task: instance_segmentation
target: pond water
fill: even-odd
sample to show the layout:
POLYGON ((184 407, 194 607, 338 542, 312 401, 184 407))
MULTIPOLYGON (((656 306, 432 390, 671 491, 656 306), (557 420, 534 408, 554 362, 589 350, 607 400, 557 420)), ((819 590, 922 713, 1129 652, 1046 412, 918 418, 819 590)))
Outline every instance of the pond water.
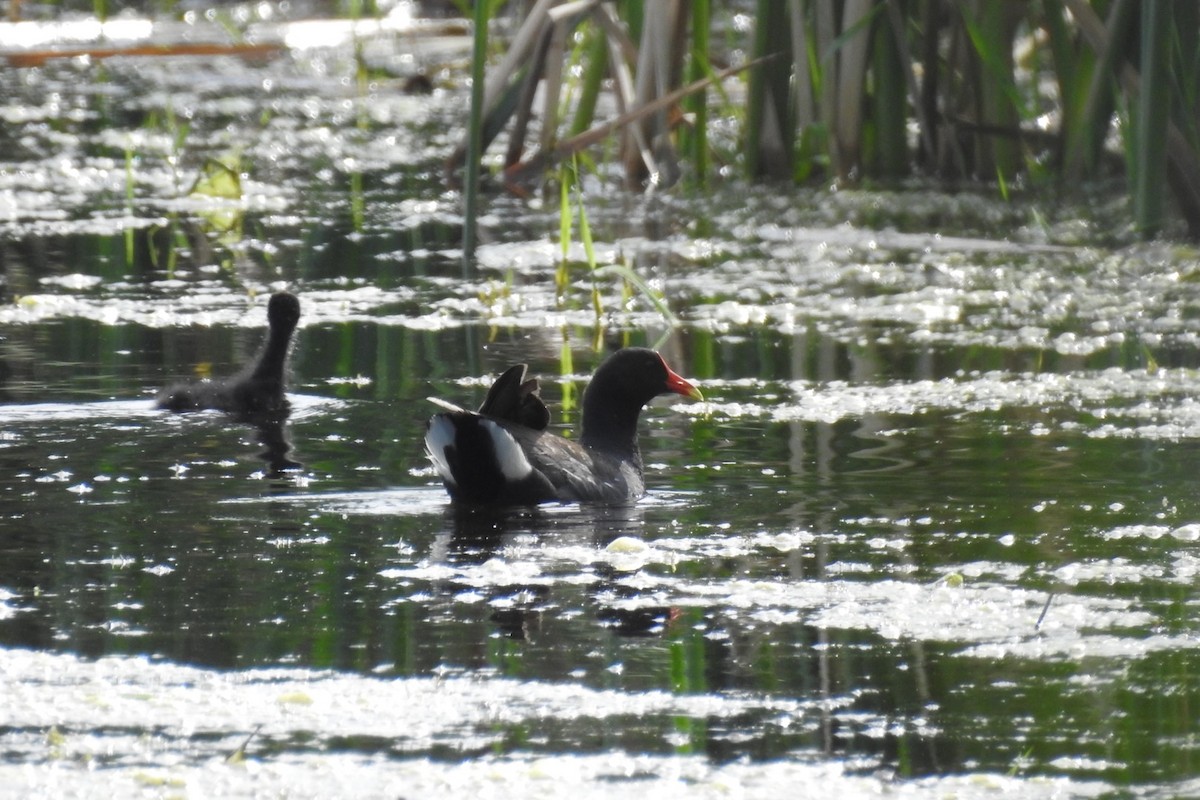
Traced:
MULTIPOLYGON (((463 275, 459 202, 440 172, 464 119, 463 38, 375 26, 358 39, 369 77, 358 81, 352 38, 306 44, 303 25, 250 28, 292 47, 257 62, 232 58, 70 59, 0 72, 0 251, 5 295, 0 318, 0 785, 16 796, 358 796, 604 796, 641 788, 663 797, 763 797, 818 785, 820 796, 1170 797, 1197 793, 1200 515, 1193 484, 1200 424, 1196 253, 1183 247, 1123 244, 1119 210, 906 189, 839 192, 720 185, 707 195, 626 196, 602 175, 586 180, 585 202, 601 265, 627 265, 667 300, 674 322, 612 270, 591 275, 577 246, 560 289, 557 204, 488 196, 477 271, 463 275), (519 360, 540 376, 559 430, 573 431, 581 386, 609 348, 651 344, 705 393, 705 403, 658 401, 642 417, 649 497, 624 508, 550 507, 488 516, 454 511, 421 449, 430 396, 477 405, 492 377, 519 360), (194 373, 228 374, 252 356, 263 336, 266 294, 283 287, 299 295, 304 309, 292 360, 291 469, 263 455, 262 433, 214 413, 171 417, 151 407, 158 387, 194 373), (420 68, 435 78, 433 95, 405 95, 403 78, 420 68), (218 192, 223 174, 205 159, 236 159, 240 187, 218 192)), ((199 23, 162 33, 187 40, 213 35, 199 23)))

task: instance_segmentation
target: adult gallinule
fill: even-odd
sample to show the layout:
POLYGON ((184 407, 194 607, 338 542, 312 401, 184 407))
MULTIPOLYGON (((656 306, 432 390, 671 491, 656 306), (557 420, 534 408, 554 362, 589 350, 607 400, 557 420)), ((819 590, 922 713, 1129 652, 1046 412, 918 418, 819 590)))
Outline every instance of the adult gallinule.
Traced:
POLYGON ((295 296, 285 291, 271 295, 268 305, 269 332, 262 348, 255 361, 238 373, 228 378, 176 384, 163 390, 157 397, 157 407, 175 412, 214 409, 244 417, 288 411, 288 404, 285 394, 285 370, 292 336, 300 316, 300 304, 295 296))
POLYGON ((545 431, 550 416, 541 400, 536 380, 525 380, 525 364, 512 367, 495 382, 478 412, 455 410, 433 416, 428 424, 424 443, 453 500, 478 505, 530 505, 548 502, 582 502, 621 503, 644 495, 643 465, 637 441, 637 424, 642 407, 654 397, 671 392, 702 400, 701 391, 671 370, 659 354, 646 348, 628 348, 614 353, 597 370, 583 395, 581 435, 576 442, 545 431))

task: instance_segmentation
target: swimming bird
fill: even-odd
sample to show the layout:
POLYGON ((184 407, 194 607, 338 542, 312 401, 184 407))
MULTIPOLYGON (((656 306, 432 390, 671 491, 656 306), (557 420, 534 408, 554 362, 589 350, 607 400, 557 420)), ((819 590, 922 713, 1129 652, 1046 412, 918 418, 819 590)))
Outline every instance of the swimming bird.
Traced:
POLYGON ((214 409, 245 417, 286 412, 290 409, 285 394, 285 374, 292 336, 300 317, 300 302, 294 295, 286 291, 271 295, 267 311, 269 330, 265 341, 255 360, 241 371, 228 378, 180 383, 164 389, 156 398, 157 408, 178 412, 214 409))
POLYGON ((637 427, 641 409, 654 397, 671 392, 702 401, 701 391, 671 370, 658 352, 644 348, 626 348, 615 353, 600 365, 582 396, 582 430, 578 442, 546 432, 550 416, 541 400, 536 379, 526 380, 524 363, 511 367, 494 383, 478 412, 455 409, 434 415, 427 423, 425 447, 453 500, 474 505, 507 506, 562 502, 622 503, 638 498, 645 493, 643 464, 637 440, 637 427))

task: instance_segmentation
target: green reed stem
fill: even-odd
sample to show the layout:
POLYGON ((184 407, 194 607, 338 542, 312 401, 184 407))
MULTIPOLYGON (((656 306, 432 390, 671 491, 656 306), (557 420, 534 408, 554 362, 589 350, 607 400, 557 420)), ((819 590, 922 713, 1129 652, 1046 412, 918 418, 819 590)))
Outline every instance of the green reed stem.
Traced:
POLYGON ((352 228, 355 232, 360 233, 365 229, 365 202, 363 182, 363 174, 361 170, 354 170, 350 175, 350 204, 352 228))
MULTIPOLYGON (((126 211, 132 217, 134 193, 135 188, 133 167, 134 155, 132 148, 127 147, 125 153, 125 191, 126 211)), ((134 229, 127 225, 124 231, 125 259, 126 267, 132 268, 134 260, 134 229)))
MULTIPOLYGON (((708 169, 707 104, 707 92, 701 91, 689 96, 682 101, 682 107, 692 116, 692 126, 685 130, 684 149, 691 161, 695 185, 701 187, 705 186, 708 169)), ((710 44, 711 6, 709 0, 697 0, 691 5, 692 25, 691 53, 687 69, 687 82, 694 82, 712 73, 708 57, 710 44)))
POLYGON ((1168 71, 1168 53, 1172 35, 1169 4, 1163 0, 1144 0, 1141 7, 1141 77, 1136 109, 1133 195, 1135 226, 1145 237, 1153 236, 1161 229, 1165 204, 1166 166, 1166 142, 1170 102, 1168 71))
POLYGON ((473 271, 477 234, 477 219, 479 200, 482 151, 482 130, 484 85, 487 39, 487 28, 492 7, 490 2, 480 0, 475 3, 474 18, 474 33, 472 59, 472 84, 471 88, 467 151, 464 173, 464 220, 462 246, 464 276, 470 276, 473 271))
POLYGON ((570 189, 575 173, 564 163, 559 168, 558 173, 560 192, 559 214, 560 260, 556 275, 556 296, 559 302, 562 302, 569 284, 569 252, 572 239, 572 215, 570 199, 570 189))
POLYGON ((576 172, 576 192, 581 242, 583 246, 591 280, 591 290, 593 310, 598 321, 602 314, 602 306, 598 285, 596 281, 597 265, 594 246, 583 198, 581 183, 578 178, 578 167, 576 158, 575 162, 576 172))
POLYGON ((569 136, 575 136, 589 129, 594 119, 597 102, 607 73, 608 45, 603 31, 596 26, 590 28, 589 39, 584 56, 584 71, 581 90, 569 136))
MULTIPOLYGON (((560 349, 560 375, 564 378, 574 373, 573 360, 573 355, 570 344, 570 334, 565 326, 562 330, 562 339, 560 349)), ((569 414, 575 406, 575 396, 574 385, 571 381, 563 380, 562 385, 561 403, 560 408, 564 414, 569 414)))
POLYGON ((679 319, 670 309, 664 297, 652 288, 627 264, 614 264, 600 267, 594 270, 595 275, 600 276, 611 274, 617 275, 634 287, 652 304, 670 327, 675 327, 679 325, 679 319))
POLYGON ((872 50, 874 89, 872 94, 874 121, 876 129, 875 155, 874 164, 880 175, 892 177, 907 174, 909 167, 907 116, 907 86, 905 67, 890 20, 885 17, 879 21, 874 30, 874 46, 872 50))
POLYGON ((795 132, 790 100, 792 68, 791 59, 790 26, 786 4, 771 0, 757 0, 753 58, 780 54, 750 71, 749 77, 745 164, 748 174, 753 178, 791 179, 793 170, 795 132))

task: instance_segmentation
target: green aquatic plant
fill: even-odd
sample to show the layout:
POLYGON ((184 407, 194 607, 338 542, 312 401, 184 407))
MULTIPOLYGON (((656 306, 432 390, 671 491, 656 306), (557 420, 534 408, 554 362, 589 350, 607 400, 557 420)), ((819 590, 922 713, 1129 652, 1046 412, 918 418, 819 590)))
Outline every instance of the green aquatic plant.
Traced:
MULTIPOLYGON (((134 152, 132 146, 127 146, 125 150, 125 209, 128 216, 132 217, 135 191, 134 170, 134 152)), ((134 259, 134 227, 126 226, 124 230, 125 260, 126 268, 132 268, 134 259)))
POLYGON ((578 223, 580 242, 584 250, 588 273, 591 278, 591 302, 598 324, 603 308, 596 279, 597 262, 581 186, 578 175, 578 161, 574 160, 571 165, 563 165, 559 171, 560 195, 559 220, 560 261, 555 277, 558 300, 562 304, 570 285, 570 252, 573 239, 572 230, 578 223), (577 202, 571 202, 572 188, 577 202))
MULTIPOLYGON (((753 66, 754 62, 738 64, 715 73, 701 66, 704 77, 682 86, 685 41, 679 34, 689 23, 688 3, 625 4, 622 19, 613 5, 598 3, 571 3, 559 5, 543 0, 534 4, 513 38, 503 59, 488 73, 486 87, 481 87, 482 78, 473 83, 473 91, 483 91, 479 102, 472 102, 473 114, 463 141, 447 159, 446 167, 453 176, 462 165, 467 171, 464 181, 470 191, 471 175, 483 151, 512 120, 503 166, 505 183, 520 194, 552 175, 557 164, 600 142, 615 139, 626 182, 631 187, 665 188, 673 185, 680 175, 673 130, 679 118, 674 111, 681 100, 753 66), (606 121, 592 125, 596 98, 606 74, 611 79, 618 115, 606 121), (526 141, 537 100, 542 101, 541 126, 536 150, 526 153, 526 141), (565 136, 560 136, 560 121, 570 117, 567 106, 577 95, 576 112, 565 136), (576 82, 574 69, 564 67, 564 59, 576 63, 586 55, 592 60, 581 66, 582 78, 576 82)), ((483 46, 476 40, 474 66, 478 69, 483 46)))
MULTIPOLYGON (((678 320, 670 310, 664 298, 639 276, 628 263, 600 265, 596 253, 580 175, 579 157, 574 157, 569 165, 565 164, 559 167, 559 234, 560 259, 555 274, 556 297, 560 307, 570 302, 572 260, 571 253, 576 225, 590 284, 589 299, 594 316, 591 347, 598 352, 603 346, 603 323, 604 306, 600 278, 614 275, 622 280, 622 297, 631 296, 630 287, 649 301, 672 329, 678 325, 678 320)), ((564 327, 560 356, 561 374, 565 376, 574 373, 570 334, 564 327)), ((573 389, 569 381, 564 381, 562 404, 565 412, 574 406, 573 389)))
MULTIPOLYGON (((211 198, 216 200, 239 201, 244 197, 241 181, 241 161, 238 153, 230 153, 222 157, 206 159, 189 192, 189 196, 196 198, 211 198)), ((242 240, 244 214, 240 204, 235 205, 231 203, 216 205, 200 210, 196 215, 206 233, 212 234, 218 243, 228 246, 234 245, 242 240)))
POLYGON ((568 330, 564 326, 562 333, 559 356, 560 375, 563 377, 560 404, 560 409, 564 415, 569 415, 576 405, 575 392, 575 387, 573 382, 564 378, 574 374, 573 353, 571 345, 571 338, 568 330))
MULTIPOLYGON (((604 81, 608 68, 608 44, 602 31, 596 25, 589 25, 584 27, 572 59, 580 65, 579 96, 575 106, 575 113, 569 132, 570 137, 581 134, 590 128, 594 121, 596 106, 604 86, 604 81)), ((568 76, 575 74, 575 70, 568 69, 568 76)))
MULTIPOLYGON (((707 92, 697 92, 681 100, 682 109, 690 118, 690 123, 681 129, 681 151, 692 161, 692 184, 701 187, 705 185, 709 160, 708 111, 707 92)), ((713 75, 713 70, 709 60, 711 17, 711 8, 709 0, 699 0, 691 5, 692 20, 690 48, 686 67, 688 84, 713 75)))
POLYGON ((246 754, 247 748, 251 742, 259 733, 263 726, 259 723, 247 736, 236 749, 229 754, 225 759, 226 763, 235 764, 243 764, 246 759, 246 754))
POLYGON ((357 233, 362 233, 365 228, 366 204, 362 169, 353 169, 349 175, 349 188, 351 223, 353 230, 357 233))
POLYGON ((464 275, 469 275, 473 270, 477 240, 477 220, 479 204, 481 159, 484 146, 483 119, 485 98, 484 93, 484 81, 487 41, 487 26, 496 4, 492 2, 476 2, 474 8, 470 106, 465 151, 466 158, 463 180, 464 206, 463 212, 464 220, 462 240, 463 266, 464 275))
POLYGON ((575 158, 569 168, 565 165, 560 168, 559 211, 560 262, 555 275, 556 290, 560 304, 564 302, 569 291, 571 263, 570 255, 574 228, 578 225, 579 241, 584 253, 584 261, 590 281, 590 301, 596 320, 596 330, 600 331, 600 321, 604 311, 599 278, 606 276, 614 276, 622 280, 626 288, 631 287, 651 304, 670 327, 676 327, 680 322, 669 307, 664 297, 639 276, 627 261, 619 264, 599 265, 596 253, 579 174, 579 160, 575 158))
POLYGON ((66 738, 56 725, 52 725, 46 733, 45 742, 48 752, 49 758, 53 760, 59 760, 64 758, 64 748, 66 744, 66 738))
POLYGON ((677 327, 680 323, 679 319, 670 308, 661 292, 656 291, 638 275, 627 262, 619 264, 606 265, 595 270, 597 275, 614 275, 620 278, 628 285, 632 287, 652 305, 670 327, 677 327))
MULTIPOLYGON (((1066 186, 1120 167, 1128 179, 1133 227, 1148 237, 1165 228, 1175 207, 1194 237, 1200 238, 1200 83, 1200 6, 1191 3, 1067 0, 1039 3, 901 3, 894 0, 793 0, 789 3, 758 1, 748 25, 729 25, 725 51, 747 50, 762 62, 748 72, 740 160, 753 179, 854 182, 915 174, 938 180, 988 182, 1005 198, 1030 185, 1059 180, 1066 186), (1104 155, 1113 132, 1125 151, 1124 164, 1104 155), (1116 124, 1123 108, 1130 124, 1116 124)), ((676 165, 676 154, 689 160, 694 184, 702 185, 711 171, 710 110, 700 76, 721 80, 711 67, 727 55, 714 49, 711 33, 718 26, 709 3, 554 4, 546 0, 533 4, 503 59, 491 73, 479 116, 470 126, 483 148, 515 117, 504 165, 506 183, 517 188, 538 181, 554 163, 612 136, 629 188, 668 186, 688 170, 676 165), (546 97, 538 151, 526 156, 524 142, 536 95, 546 97), (606 123, 591 126, 605 74, 620 116, 606 123), (572 102, 575 117, 561 138, 559 120, 570 117, 572 102), (675 97, 687 76, 690 91, 675 97)), ((463 158, 461 147, 448 161, 453 169, 463 158)))
MULTIPOLYGON (((165 269, 168 275, 173 275, 177 259, 177 249, 187 247, 187 240, 178 229, 178 213, 168 212, 166 225, 154 224, 140 230, 127 225, 123 231, 125 264, 130 269, 135 268, 140 252, 148 255, 150 265, 155 269, 165 269), (165 239, 159 235, 165 230, 167 234, 165 239)), ((142 127, 145 132, 162 131, 168 135, 170 146, 165 154, 154 154, 153 159, 161 158, 169 170, 173 192, 181 195, 183 182, 181 168, 191 124, 176 115, 172 106, 168 103, 162 110, 149 113, 142 127)), ((127 215, 134 217, 137 198, 137 168, 149 154, 140 152, 136 145, 138 138, 131 133, 124 149, 124 202, 127 215)))
POLYGON ((1141 83, 1136 105, 1136 123, 1134 129, 1134 158, 1130 165, 1133 187, 1134 223, 1137 228, 1148 235, 1154 235, 1162 229, 1166 195, 1161 190, 1167 179, 1166 145, 1167 127, 1171 106, 1170 80, 1168 70, 1171 48, 1165 45, 1172 33, 1172 15, 1165 3, 1149 0, 1142 4, 1141 23, 1140 66, 1141 83))
POLYGON ((238 153, 230 153, 217 158, 207 158, 192 185, 189 194, 224 199, 241 199, 243 195, 241 180, 241 161, 238 153))
MULTIPOLYGON (((597 263, 594 245, 585 205, 583 201, 583 195, 581 183, 576 179, 575 184, 580 240, 583 247, 589 276, 591 277, 591 296, 592 306, 598 320, 603 310, 598 286, 596 281, 597 269, 597 263)), ((578 163, 576 159, 574 174, 578 175, 578 163)))

